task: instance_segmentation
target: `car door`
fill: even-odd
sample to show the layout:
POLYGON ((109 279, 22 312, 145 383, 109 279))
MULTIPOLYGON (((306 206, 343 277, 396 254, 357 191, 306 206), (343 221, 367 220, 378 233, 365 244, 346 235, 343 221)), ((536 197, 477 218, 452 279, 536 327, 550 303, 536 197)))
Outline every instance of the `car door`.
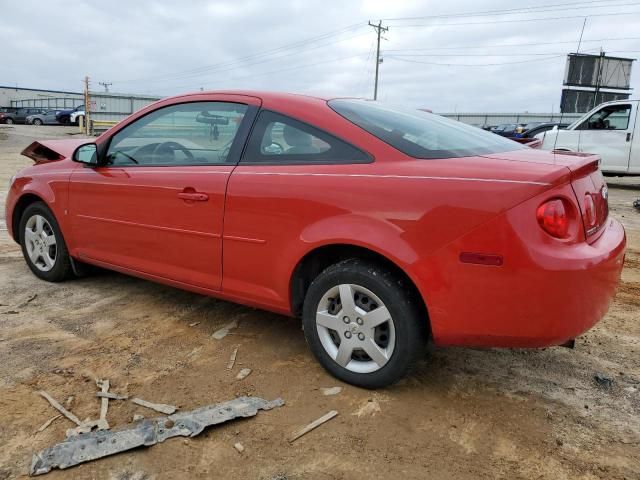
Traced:
POLYGON ((292 249, 302 249, 301 232, 311 217, 327 213, 323 201, 330 198, 328 210, 338 212, 344 195, 360 195, 362 186, 346 189, 339 174, 335 179, 336 187, 325 190, 326 184, 319 184, 318 180, 327 179, 317 172, 325 171, 329 175, 347 171, 355 164, 368 163, 374 161, 367 153, 319 128, 282 114, 263 109, 257 118, 240 163, 231 176, 227 193, 224 236, 224 273, 223 292, 240 296, 248 300, 281 308, 288 300, 290 266, 284 259, 292 256, 292 249))
POLYGON ((71 174, 69 193, 71 235, 76 255, 80 258, 171 282, 212 290, 220 289, 222 276, 222 232, 227 180, 238 161, 247 134, 260 102, 257 98, 234 95, 205 97, 207 101, 194 101, 164 105, 150 111, 119 129, 101 145, 104 165, 96 167, 79 167, 71 174))
POLYGON ((605 105, 592 114, 575 129, 580 132, 578 152, 593 153, 600 155, 602 159, 601 167, 604 171, 619 172, 627 172, 629 168, 629 160, 631 148, 631 139, 634 125, 632 119, 635 119, 635 104, 629 103, 605 105))

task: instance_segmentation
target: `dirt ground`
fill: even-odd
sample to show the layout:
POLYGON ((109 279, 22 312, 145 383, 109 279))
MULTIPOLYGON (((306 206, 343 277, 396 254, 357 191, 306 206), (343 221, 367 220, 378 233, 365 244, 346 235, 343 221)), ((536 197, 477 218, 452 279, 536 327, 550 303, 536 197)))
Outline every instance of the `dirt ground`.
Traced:
MULTIPOLYGON (((0 480, 26 477, 32 453, 62 440, 71 423, 61 417, 40 434, 35 430, 56 413, 36 392, 42 388, 63 402, 72 395, 71 409, 80 419, 98 417, 95 378, 109 378, 114 392, 177 405, 186 410, 244 395, 284 399, 287 406, 207 430, 193 439, 172 438, 163 443, 49 474, 48 478, 141 480, 175 478, 328 479, 374 478, 441 479, 640 479, 640 214, 630 206, 640 189, 616 188, 612 180, 610 191, 611 212, 626 225, 629 243, 620 291, 607 316, 592 330, 578 339, 575 350, 558 347, 536 350, 435 348, 410 377, 390 388, 373 392, 342 384, 325 373, 308 352, 299 321, 108 272, 60 284, 43 283, 30 273, 18 248, 1 224, 0 239, 0 480), (339 416, 292 444, 287 441, 291 433, 334 408, 339 416), (210 334, 236 318, 241 326, 220 341, 210 334), (593 378, 598 372, 614 378, 610 388, 599 385, 593 378), (239 349, 235 369, 227 371, 228 358, 237 345, 239 349), (322 387, 342 386, 342 392, 333 396, 323 396, 322 387), (234 376, 245 366, 254 371, 240 382, 234 376), (241 455, 232 446, 239 441, 247 448, 241 455)), ((18 153, 35 137, 68 135, 76 129, 60 127, 0 126, 0 197, 2 216, 9 177, 31 161, 18 153)), ((153 417, 154 412, 125 401, 110 401, 108 420, 113 427, 130 423, 134 412, 153 417)))

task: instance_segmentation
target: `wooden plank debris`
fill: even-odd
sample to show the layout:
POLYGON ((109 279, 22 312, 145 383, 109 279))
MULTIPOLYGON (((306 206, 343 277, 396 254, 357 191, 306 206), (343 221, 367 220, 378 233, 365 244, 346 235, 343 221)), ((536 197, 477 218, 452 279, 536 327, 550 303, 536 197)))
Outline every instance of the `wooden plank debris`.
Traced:
POLYGON ((290 436, 289 442, 292 443, 304 435, 338 415, 338 411, 333 410, 314 421, 309 424, 297 432, 291 437, 290 436))

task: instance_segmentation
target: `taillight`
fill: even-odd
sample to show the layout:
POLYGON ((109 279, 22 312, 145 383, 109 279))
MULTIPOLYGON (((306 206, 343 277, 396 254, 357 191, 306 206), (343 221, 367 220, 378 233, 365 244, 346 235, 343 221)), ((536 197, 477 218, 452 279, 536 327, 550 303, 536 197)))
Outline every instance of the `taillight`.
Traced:
POLYGON ((564 202, 562 199, 552 199, 540 205, 537 210, 536 215, 539 224, 548 234, 554 237, 563 239, 569 237, 569 219, 568 212, 564 202))
POLYGON ((590 193, 586 193, 584 197, 583 208, 583 219, 584 223, 587 233, 596 226, 597 222, 597 215, 595 202, 592 195, 590 193))

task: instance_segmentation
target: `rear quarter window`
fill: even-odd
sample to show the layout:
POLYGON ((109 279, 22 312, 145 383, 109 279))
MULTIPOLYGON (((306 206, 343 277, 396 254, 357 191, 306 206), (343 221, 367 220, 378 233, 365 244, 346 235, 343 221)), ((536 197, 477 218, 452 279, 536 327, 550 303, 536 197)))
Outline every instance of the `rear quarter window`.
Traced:
POLYGON ((440 159, 490 154, 527 148, 513 141, 483 130, 424 111, 392 106, 372 101, 349 99, 336 99, 328 102, 329 106, 340 115, 398 150, 412 157, 422 159, 440 159))

